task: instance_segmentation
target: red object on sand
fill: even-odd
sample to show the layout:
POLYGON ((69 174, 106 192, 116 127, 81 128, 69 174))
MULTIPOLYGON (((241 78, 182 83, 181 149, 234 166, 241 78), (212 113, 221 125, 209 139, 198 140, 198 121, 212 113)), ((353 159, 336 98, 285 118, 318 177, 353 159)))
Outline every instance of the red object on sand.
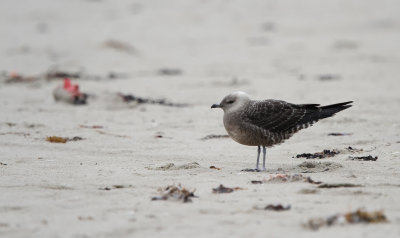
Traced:
POLYGON ((53 92, 53 96, 56 102, 57 101, 61 101, 72 104, 77 105, 81 105, 86 104, 86 100, 88 96, 86 93, 82 93, 80 92, 78 84, 72 84, 70 79, 68 78, 64 78, 64 80, 63 85, 61 85, 57 86, 53 92))
POLYGON ((64 80, 64 84, 63 88, 70 93, 75 97, 76 96, 80 96, 81 94, 80 90, 79 92, 79 88, 78 84, 72 84, 70 79, 69 78, 65 78, 64 80))

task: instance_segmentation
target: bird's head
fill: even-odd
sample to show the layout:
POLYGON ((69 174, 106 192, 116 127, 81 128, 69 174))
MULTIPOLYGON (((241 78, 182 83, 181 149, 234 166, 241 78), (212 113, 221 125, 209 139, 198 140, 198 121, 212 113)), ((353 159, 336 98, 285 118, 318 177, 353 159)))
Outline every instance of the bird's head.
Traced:
POLYGON ((224 97, 224 99, 218 104, 214 104, 210 107, 213 108, 221 108, 225 111, 224 112, 237 110, 247 103, 250 99, 247 93, 240 91, 238 91, 230 94, 224 97))

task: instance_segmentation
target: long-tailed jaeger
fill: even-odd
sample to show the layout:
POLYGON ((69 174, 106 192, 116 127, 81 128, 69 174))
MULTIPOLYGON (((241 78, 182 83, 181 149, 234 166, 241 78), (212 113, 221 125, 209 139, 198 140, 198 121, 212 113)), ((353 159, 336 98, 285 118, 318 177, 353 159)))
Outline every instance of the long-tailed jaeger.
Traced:
POLYGON ((263 149, 263 165, 262 170, 265 170, 266 148, 283 142, 297 132, 312 125, 321 119, 327 118, 332 116, 336 113, 352 106, 351 101, 324 106, 320 106, 320 104, 294 104, 278 100, 251 100, 247 94, 239 91, 228 95, 218 104, 213 104, 210 108, 222 108, 224 112, 223 120, 224 126, 230 137, 235 141, 243 145, 254 146, 258 146, 258 153, 255 171, 259 171, 259 159, 262 146, 263 149))

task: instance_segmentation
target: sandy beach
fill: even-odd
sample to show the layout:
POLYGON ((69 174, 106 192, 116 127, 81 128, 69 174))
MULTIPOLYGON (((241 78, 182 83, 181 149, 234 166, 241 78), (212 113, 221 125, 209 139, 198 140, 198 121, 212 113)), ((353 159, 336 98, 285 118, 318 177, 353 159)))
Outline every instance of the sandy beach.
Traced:
POLYGON ((342 0, 322 1, 178 1, 41 0, 21 2, 4 0, 0 13, 0 106, 0 237, 311 237, 400 237, 400 3, 396 1, 350 1, 342 0), (257 148, 244 146, 228 138, 222 122, 223 111, 209 108, 228 94, 238 90, 247 92, 253 99, 278 99, 300 104, 313 103, 324 105, 353 100, 352 107, 299 132, 283 144, 267 149, 267 170, 262 172, 245 172, 241 170, 255 167, 257 148), (86 105, 75 105, 54 101, 53 90, 63 83, 63 72, 88 96, 86 105), (171 185, 184 187, 195 195, 186 204, 182 199, 152 200, 162 196, 162 190, 171 185), (384 214, 383 222, 349 222, 346 215, 359 210, 384 214), (297 158, 298 154, 320 152, 326 150, 338 152, 334 156, 318 159, 297 158), (310 221, 324 221, 333 216, 340 217, 333 223, 310 228, 310 221), (46 140, 50 136, 70 138, 66 143, 52 143, 46 140), (234 190, 229 193, 212 193, 221 184, 234 190), (265 210, 266 205, 280 205, 289 209, 283 211, 265 210), (125 102, 121 94, 150 100, 125 102), (376 161, 355 159, 366 156, 377 157, 376 161), (292 181, 292 176, 301 176, 300 180, 292 181))

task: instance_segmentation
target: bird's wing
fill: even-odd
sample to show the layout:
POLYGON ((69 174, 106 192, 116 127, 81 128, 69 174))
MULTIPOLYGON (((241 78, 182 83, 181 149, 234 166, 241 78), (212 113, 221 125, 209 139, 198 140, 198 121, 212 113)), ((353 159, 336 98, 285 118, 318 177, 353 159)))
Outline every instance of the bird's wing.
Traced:
POLYGON ((246 112, 242 114, 242 118, 249 123, 266 130, 277 133, 288 132, 288 131, 293 132, 297 131, 302 128, 307 127, 313 123, 313 120, 303 120, 309 117, 308 115, 312 114, 316 112, 321 109, 318 108, 319 104, 309 104, 297 105, 277 100, 265 100, 263 101, 253 101, 250 106, 246 110, 246 112))

